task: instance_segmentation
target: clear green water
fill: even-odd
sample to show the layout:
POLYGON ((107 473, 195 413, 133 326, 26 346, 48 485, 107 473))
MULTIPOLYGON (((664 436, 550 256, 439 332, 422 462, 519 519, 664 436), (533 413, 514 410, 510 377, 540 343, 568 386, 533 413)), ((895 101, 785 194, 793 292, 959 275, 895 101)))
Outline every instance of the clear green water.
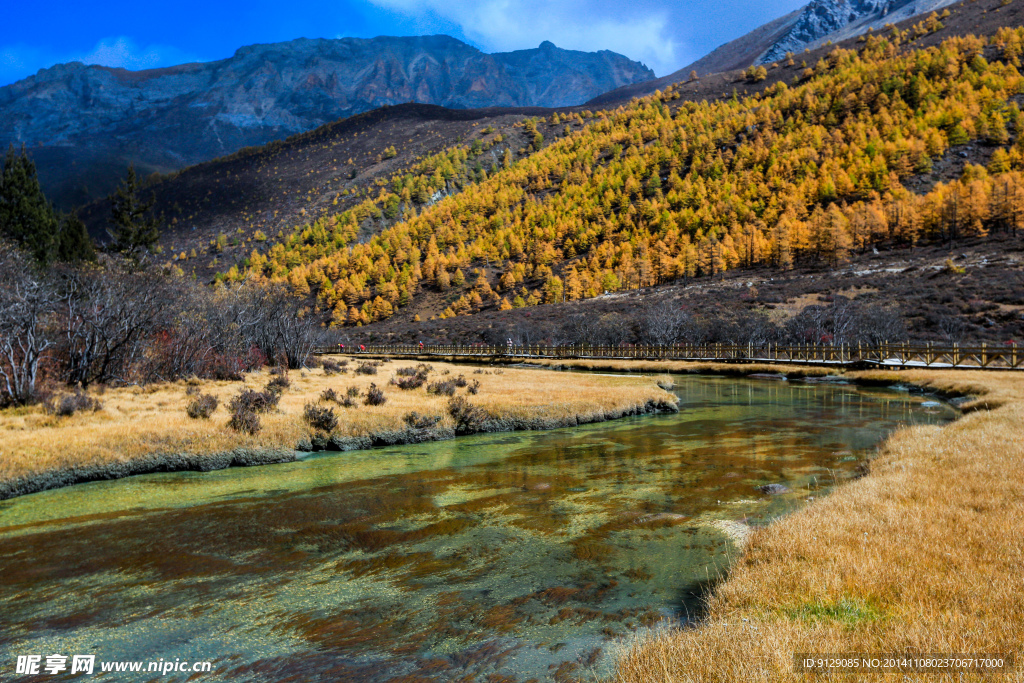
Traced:
MULTIPOLYGON (((607 674, 618 643, 636 629, 679 623, 697 615, 700 592, 724 572, 738 551, 730 533, 796 510, 843 478, 893 429, 904 424, 939 423, 955 418, 953 409, 921 406, 923 399, 895 392, 765 381, 680 377, 681 412, 548 432, 484 435, 439 443, 321 456, 298 463, 206 473, 159 474, 83 485, 0 502, 0 679, 10 677, 18 654, 95 654, 98 660, 212 660, 215 669, 196 680, 561 681, 607 674), (792 493, 767 497, 756 486, 783 482, 792 493)), ((104 680, 148 680, 152 675, 110 674, 104 680)), ((158 680, 185 680, 189 674, 169 674, 158 680)))

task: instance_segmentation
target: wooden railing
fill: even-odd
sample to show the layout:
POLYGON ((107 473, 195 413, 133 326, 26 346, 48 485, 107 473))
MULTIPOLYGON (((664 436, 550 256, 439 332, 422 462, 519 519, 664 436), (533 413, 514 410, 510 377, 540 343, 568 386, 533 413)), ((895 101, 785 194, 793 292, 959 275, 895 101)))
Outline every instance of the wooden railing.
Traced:
POLYGON ((317 347, 316 354, 380 355, 422 358, 436 357, 497 360, 533 359, 601 359, 795 363, 840 366, 924 367, 990 369, 1024 369, 1024 359, 1016 343, 994 346, 984 344, 968 346, 931 344, 886 343, 875 345, 832 345, 816 344, 782 345, 681 344, 673 345, 511 345, 447 345, 389 344, 360 347, 317 347))

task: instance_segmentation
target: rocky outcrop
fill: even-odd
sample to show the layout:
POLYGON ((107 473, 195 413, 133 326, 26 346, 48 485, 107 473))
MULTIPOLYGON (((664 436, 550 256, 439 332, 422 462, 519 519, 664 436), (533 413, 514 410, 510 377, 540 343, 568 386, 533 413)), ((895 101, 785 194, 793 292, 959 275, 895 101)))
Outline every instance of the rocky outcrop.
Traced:
MULTIPOLYGON (((580 104, 605 91, 653 78, 651 69, 610 51, 590 53, 560 49, 547 41, 535 49, 489 54, 446 36, 298 40, 240 48, 230 59, 136 72, 78 63, 60 64, 0 90, 0 146, 27 144, 35 159, 48 192, 68 179, 108 174, 114 168, 120 175, 129 161, 145 172, 171 170, 312 129, 322 124, 386 105, 415 102, 458 108, 535 106, 552 107, 580 104)), ((77 187, 77 202, 107 190, 94 185, 77 187)))
POLYGON ((895 0, 812 0, 803 10, 800 16, 784 37, 771 46, 761 58, 761 62, 777 61, 783 58, 787 52, 800 52, 806 46, 815 41, 869 15, 877 14, 884 17, 889 11, 895 0))
POLYGON ((957 0, 813 0, 801 10, 800 16, 783 37, 778 40, 757 59, 758 63, 769 63, 783 59, 787 52, 799 53, 808 47, 816 47, 828 40, 835 42, 861 34, 869 29, 878 30, 888 23, 895 23, 914 16, 927 13, 951 4, 957 0))

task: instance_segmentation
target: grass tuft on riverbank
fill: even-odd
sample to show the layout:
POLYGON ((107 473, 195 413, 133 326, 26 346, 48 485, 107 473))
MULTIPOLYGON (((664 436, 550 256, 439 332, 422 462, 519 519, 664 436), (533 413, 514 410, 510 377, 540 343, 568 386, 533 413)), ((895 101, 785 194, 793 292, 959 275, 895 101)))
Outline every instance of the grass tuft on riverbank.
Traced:
MULTIPOLYGON (((260 391, 276 377, 267 373, 251 373, 240 382, 195 380, 88 392, 102 407, 61 417, 38 406, 0 410, 0 498, 91 479, 114 478, 142 472, 178 469, 215 469, 235 465, 295 460, 297 449, 330 448, 347 449, 451 437, 466 430, 448 412, 449 395, 427 393, 426 386, 406 391, 388 383, 400 368, 417 367, 415 362, 389 361, 376 368, 377 374, 356 374, 357 363, 350 364, 347 374, 327 374, 321 369, 291 372, 276 408, 258 415, 260 430, 253 435, 228 428, 231 400, 244 389, 260 391), (317 431, 304 418, 307 403, 333 409, 339 423, 330 433, 317 431), (215 398, 217 406, 208 419, 188 417, 187 409, 199 396, 215 398), (367 405, 365 399, 372 383, 384 391, 384 405, 367 405), (430 428, 417 427, 406 419, 414 411, 430 428), (351 388, 355 394, 352 408, 339 405, 351 388), (333 390, 339 401, 319 401, 326 391, 333 390)), ((433 362, 429 380, 455 380, 462 374, 467 381, 454 392, 485 412, 485 421, 473 431, 490 431, 567 426, 676 407, 676 398, 658 387, 651 377, 608 377, 527 369, 488 369, 433 362)))
MULTIPOLYGON (((797 513, 752 534, 744 555, 710 597, 706 619, 698 628, 665 632, 637 642, 619 661, 616 682, 623 683, 722 681, 768 682, 805 679, 794 671, 794 653, 994 653, 1022 655, 1024 634, 1024 438, 1024 375, 1007 372, 913 370, 853 372, 846 375, 862 382, 916 384, 949 395, 972 395, 971 412, 945 427, 919 426, 900 430, 889 438, 866 477, 845 485, 797 513)), ((908 675, 900 680, 935 679, 935 675, 908 675)), ((979 675, 965 674, 960 680, 981 680, 979 675)))
POLYGON ((527 359, 522 363, 540 367, 569 368, 593 371, 651 373, 706 374, 741 377, 757 373, 778 373, 787 375, 792 378, 818 377, 836 374, 842 368, 763 363, 741 363, 615 359, 527 359))

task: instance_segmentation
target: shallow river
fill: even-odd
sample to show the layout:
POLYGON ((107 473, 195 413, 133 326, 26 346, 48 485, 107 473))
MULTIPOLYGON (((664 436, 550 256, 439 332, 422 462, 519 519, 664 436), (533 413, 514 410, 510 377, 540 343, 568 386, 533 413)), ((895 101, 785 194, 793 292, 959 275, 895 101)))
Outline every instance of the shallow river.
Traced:
POLYGON ((212 670, 192 680, 488 681, 569 680, 607 674, 623 637, 639 629, 675 624, 699 616, 700 594, 737 556, 736 535, 798 508, 846 477, 896 426, 953 420, 954 410, 900 392, 767 381, 680 377, 680 414, 629 419, 571 429, 468 437, 447 442, 314 457, 297 463, 205 473, 155 474, 40 493, 0 503, 0 680, 12 680, 17 655, 66 655, 68 671, 38 680, 68 679, 73 654, 94 655, 98 680, 186 680, 192 673, 98 675, 103 661, 212 662, 212 670), (775 482, 792 492, 769 497, 755 487, 775 482))

